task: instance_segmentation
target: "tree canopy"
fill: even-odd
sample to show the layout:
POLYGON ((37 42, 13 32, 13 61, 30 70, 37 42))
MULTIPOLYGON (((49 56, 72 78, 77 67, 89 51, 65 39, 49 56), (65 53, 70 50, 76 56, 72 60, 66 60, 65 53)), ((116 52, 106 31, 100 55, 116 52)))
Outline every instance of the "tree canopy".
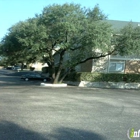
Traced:
POLYGON ((133 26, 131 22, 129 24, 122 29, 121 28, 120 34, 117 38, 117 45, 116 45, 118 49, 119 54, 122 55, 131 55, 140 56, 140 28, 139 26, 135 27, 133 26))
POLYGON ((39 60, 47 63, 51 69, 53 78, 55 83, 62 81, 65 76, 78 65, 87 61, 91 59, 97 59, 111 54, 115 52, 122 54, 129 54, 133 52, 132 50, 140 50, 139 42, 140 28, 134 28, 130 25, 122 29, 119 36, 114 36, 113 31, 110 24, 109 25, 106 21, 107 16, 103 14, 98 5, 96 5, 93 9, 81 8, 81 6, 77 4, 65 4, 61 5, 55 4, 45 7, 40 15, 36 15, 35 17, 22 22, 17 23, 9 29, 9 33, 3 38, 1 48, 3 55, 8 57, 10 61, 11 60, 15 62, 19 61, 26 62, 31 62, 39 60), (55 70, 57 66, 57 71, 55 70), (64 72, 61 71, 64 70, 64 72))

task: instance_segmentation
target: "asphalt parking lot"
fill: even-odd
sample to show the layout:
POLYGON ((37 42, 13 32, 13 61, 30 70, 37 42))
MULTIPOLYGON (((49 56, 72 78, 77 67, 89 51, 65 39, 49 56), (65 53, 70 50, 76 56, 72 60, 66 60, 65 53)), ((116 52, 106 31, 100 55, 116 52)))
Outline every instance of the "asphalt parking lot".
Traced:
MULTIPOLYGON (((0 140, 128 140, 127 131, 131 132, 132 127, 137 132, 140 128, 140 90, 128 90, 106 89, 94 89, 74 87, 70 86, 65 88, 58 88, 40 87, 38 82, 28 82, 20 81, 18 77, 10 76, 6 76, 1 73, 0 78, 0 140)), ((140 138, 131 138, 134 139, 140 139, 140 138)))

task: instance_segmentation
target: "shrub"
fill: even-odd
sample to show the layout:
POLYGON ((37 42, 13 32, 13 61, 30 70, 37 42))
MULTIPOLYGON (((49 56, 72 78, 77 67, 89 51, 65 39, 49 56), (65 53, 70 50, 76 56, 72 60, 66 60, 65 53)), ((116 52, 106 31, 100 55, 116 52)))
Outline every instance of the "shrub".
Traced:
POLYGON ((78 73, 74 72, 71 72, 73 73, 70 73, 66 76, 64 80, 69 81, 77 81, 76 75, 77 77, 78 73))
POLYGON ((65 80, 74 81, 83 81, 98 82, 140 82, 140 74, 127 74, 111 73, 98 73, 82 72, 78 73, 74 72, 76 73, 71 73, 67 76, 65 80))

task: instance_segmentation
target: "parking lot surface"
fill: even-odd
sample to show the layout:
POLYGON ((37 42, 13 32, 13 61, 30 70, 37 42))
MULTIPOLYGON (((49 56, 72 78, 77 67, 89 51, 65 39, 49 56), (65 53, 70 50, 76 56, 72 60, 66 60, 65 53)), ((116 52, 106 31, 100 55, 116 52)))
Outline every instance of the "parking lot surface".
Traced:
POLYGON ((128 90, 106 89, 95 89, 74 87, 58 88, 40 87, 38 82, 30 82, 20 81, 19 77, 12 77, 6 76, 1 74, 0 81, 0 140, 128 140, 130 136, 131 131, 132 127, 137 132, 140 128, 140 90, 128 90))

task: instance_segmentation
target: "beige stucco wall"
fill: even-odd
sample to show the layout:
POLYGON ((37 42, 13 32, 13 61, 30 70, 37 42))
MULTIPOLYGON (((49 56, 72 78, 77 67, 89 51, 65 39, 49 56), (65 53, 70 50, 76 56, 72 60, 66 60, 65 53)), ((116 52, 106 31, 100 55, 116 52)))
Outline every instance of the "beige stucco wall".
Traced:
POLYGON ((38 71, 42 71, 43 66, 44 67, 47 67, 49 65, 38 62, 34 62, 36 63, 32 63, 31 62, 30 67, 36 68, 33 70, 38 71))

